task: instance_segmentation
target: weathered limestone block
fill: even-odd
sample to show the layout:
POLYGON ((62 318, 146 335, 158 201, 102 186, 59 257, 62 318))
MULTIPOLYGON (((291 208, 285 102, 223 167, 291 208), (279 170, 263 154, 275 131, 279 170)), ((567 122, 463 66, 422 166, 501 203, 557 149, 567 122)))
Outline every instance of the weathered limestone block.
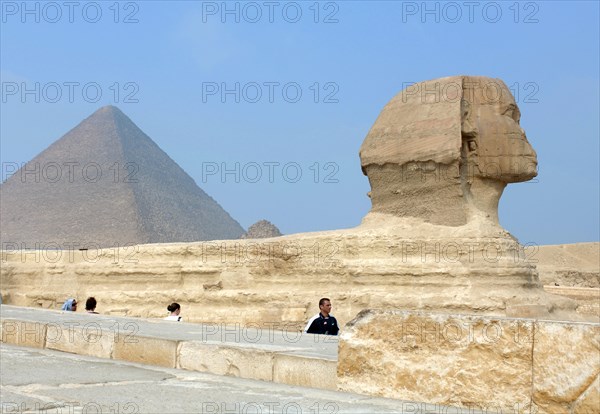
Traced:
POLYGON ((47 327, 46 336, 46 348, 66 352, 103 358, 111 358, 115 341, 115 337, 114 333, 108 330, 102 330, 98 324, 94 323, 89 323, 82 326, 77 326, 66 324, 49 323, 47 327))
POLYGON ((118 341, 114 342, 113 359, 122 360, 150 365, 154 365, 172 368, 176 368, 178 341, 155 338, 134 336, 128 337, 120 336, 118 341))
POLYGON ((338 385, 341 390, 413 401, 423 401, 428 403, 459 406, 485 410, 500 407, 504 410, 525 406, 530 402, 533 322, 460 315, 431 314, 414 312, 369 310, 363 312, 345 327, 340 339, 338 371, 338 385))
POLYGON ((594 382, 582 395, 573 405, 573 414, 593 414, 599 412, 600 404, 600 377, 597 376, 594 382))
POLYGON ((251 347, 243 349, 239 347, 229 347, 225 345, 211 344, 186 341, 180 346, 178 364, 180 368, 197 371, 230 376, 267 381, 273 381, 273 353, 263 350, 251 347))
POLYGON ((337 388, 335 379, 336 377, 337 361, 289 354, 285 354, 277 353, 274 359, 274 382, 298 386, 334 390, 337 388))
POLYGON ((365 310, 346 326, 340 337, 338 383, 341 390, 426 403, 459 406, 490 412, 547 413, 598 413, 600 398, 598 381, 600 370, 600 324, 563 321, 540 321, 532 319, 493 318, 480 316, 398 311, 365 310))
POLYGON ((600 324, 594 324, 539 321, 536 325, 533 366, 534 377, 533 382, 533 399, 543 412, 550 413, 559 413, 570 412, 571 408, 578 407, 574 412, 589 412, 596 402, 595 412, 599 412, 600 408, 600 393, 598 389, 598 380, 600 372, 600 324))
POLYGON ((1 342, 12 345, 37 348, 44 348, 46 344, 46 331, 47 327, 45 323, 22 321, 18 320, 4 319, 0 325, 0 334, 1 342))

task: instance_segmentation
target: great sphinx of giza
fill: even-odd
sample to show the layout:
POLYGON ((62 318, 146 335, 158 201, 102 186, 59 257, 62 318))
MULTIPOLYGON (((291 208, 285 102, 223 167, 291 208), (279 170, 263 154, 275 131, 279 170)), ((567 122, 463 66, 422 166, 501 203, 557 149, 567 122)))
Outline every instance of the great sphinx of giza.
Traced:
POLYGON ((113 250, 103 251, 93 263, 81 258, 81 251, 62 255, 60 262, 29 261, 17 252, 3 253, 2 285, 7 304, 53 307, 67 297, 85 297, 103 292, 103 312, 139 316, 162 317, 163 303, 180 302, 187 321, 253 324, 273 323, 300 328, 315 311, 319 297, 331 297, 339 324, 348 322, 366 308, 421 310, 503 316, 574 318, 575 302, 546 293, 539 282, 534 247, 525 250, 498 222, 498 201, 506 184, 528 180, 536 175, 537 158, 519 125, 520 112, 512 95, 502 80, 480 77, 457 76, 413 84, 394 97, 384 108, 360 148, 362 169, 370 181, 372 208, 359 226, 349 229, 296 234, 266 239, 140 245, 134 256, 129 249, 116 260, 113 250))
MULTIPOLYGON (((483 295, 480 305, 485 309, 490 300, 502 300, 504 311, 513 316, 548 316, 552 313, 572 316, 572 302, 543 293, 533 266, 535 262, 510 234, 498 224, 498 204, 506 184, 527 181, 537 176, 537 156, 520 125, 521 113, 510 90, 502 80, 478 76, 454 76, 417 83, 408 87, 395 96, 384 108, 371 128, 360 149, 362 172, 370 178, 372 209, 363 222, 363 226, 372 222, 377 225, 396 223, 405 229, 405 237, 412 239, 404 253, 421 254, 422 261, 431 263, 431 271, 444 260, 427 260, 427 256, 444 255, 444 244, 455 260, 471 270, 471 283, 465 283, 472 299, 483 295), (435 248, 435 238, 443 246, 435 248), (481 253, 479 266, 476 249, 481 253), (504 289, 504 294, 493 297, 504 289), (426 241, 429 234, 433 240, 426 241)), ((478 307, 473 301, 468 307, 478 307)), ((528 254, 534 255, 535 246, 528 254)))
POLYGON ((360 150, 362 170, 370 179, 373 211, 401 217, 417 217, 434 224, 459 226, 481 216, 498 223, 498 202, 506 184, 530 180, 537 175, 537 162, 536 155, 519 124, 520 112, 508 87, 501 80, 484 77, 457 76, 418 83, 402 91, 386 105, 368 134, 360 150))

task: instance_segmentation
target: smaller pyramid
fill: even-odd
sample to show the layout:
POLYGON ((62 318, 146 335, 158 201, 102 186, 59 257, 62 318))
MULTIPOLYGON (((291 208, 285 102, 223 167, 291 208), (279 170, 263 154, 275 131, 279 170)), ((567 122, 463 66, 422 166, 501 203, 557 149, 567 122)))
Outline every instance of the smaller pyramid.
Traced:
POLYGON ((220 239, 238 239, 244 232, 243 228, 213 199, 204 192, 185 171, 163 151, 121 111, 112 105, 98 110, 34 158, 0 185, 0 235, 3 244, 16 243, 19 248, 71 248, 91 246, 107 247, 149 243, 187 242, 220 239))
POLYGON ((270 222, 266 220, 260 220, 254 224, 249 227, 248 232, 241 236, 242 239, 252 239, 265 238, 278 237, 283 235, 278 228, 270 222))

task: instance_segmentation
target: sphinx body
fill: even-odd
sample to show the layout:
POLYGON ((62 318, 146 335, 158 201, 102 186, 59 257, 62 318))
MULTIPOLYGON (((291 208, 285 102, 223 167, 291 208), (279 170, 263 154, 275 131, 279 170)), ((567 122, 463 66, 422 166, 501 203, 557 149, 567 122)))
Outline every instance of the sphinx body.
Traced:
POLYGON ((545 293, 537 277, 535 246, 525 248, 498 224, 498 201, 506 184, 528 180, 536 175, 537 158, 519 125, 520 112, 506 85, 498 79, 458 76, 418 83, 397 94, 383 109, 360 149, 361 165, 371 184, 372 209, 357 228, 283 236, 269 239, 216 241, 181 244, 153 244, 137 246, 133 260, 115 260, 112 250, 99 252, 97 262, 65 252, 53 263, 32 260, 16 251, 3 253, 2 285, 10 304, 52 306, 66 296, 86 297, 101 291, 104 312, 158 318, 164 310, 155 304, 177 301, 185 304, 188 321, 252 324, 276 323, 300 329, 314 312, 316 299, 330 296, 334 305, 334 313, 342 326, 365 308, 442 311, 504 316, 574 318, 575 302, 545 293))

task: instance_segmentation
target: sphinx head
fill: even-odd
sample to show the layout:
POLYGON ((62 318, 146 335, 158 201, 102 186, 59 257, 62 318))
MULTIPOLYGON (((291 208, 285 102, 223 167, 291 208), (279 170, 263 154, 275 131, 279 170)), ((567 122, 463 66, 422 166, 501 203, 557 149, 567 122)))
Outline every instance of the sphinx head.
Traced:
POLYGON ((368 134, 360 150, 362 170, 369 178, 371 186, 372 211, 391 214, 402 217, 417 217, 436 224, 461 225, 476 215, 487 217, 497 222, 498 201, 507 183, 526 181, 538 175, 536 155, 519 124, 520 112, 509 89, 501 80, 484 77, 458 76, 417 83, 403 90, 386 105, 368 134))

